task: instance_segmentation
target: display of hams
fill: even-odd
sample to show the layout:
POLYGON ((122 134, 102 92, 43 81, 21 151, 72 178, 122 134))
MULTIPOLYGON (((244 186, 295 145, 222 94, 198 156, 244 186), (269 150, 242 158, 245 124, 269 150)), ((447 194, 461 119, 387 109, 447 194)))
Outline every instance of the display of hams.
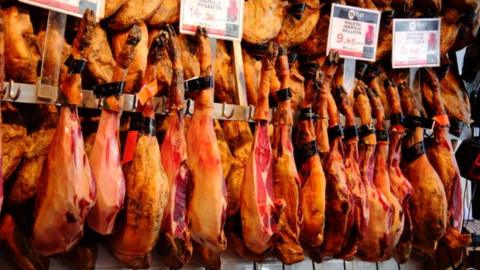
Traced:
MULTIPOLYGON (((96 187, 97 195, 95 204, 87 218, 87 222, 90 228, 103 235, 109 234, 112 232, 117 214, 122 208, 124 204, 125 190, 125 181, 121 165, 120 148, 120 144, 118 140, 120 120, 123 99, 119 93, 114 94, 105 92, 99 94, 99 98, 104 98, 104 108, 100 116, 99 125, 91 152, 89 157, 91 164, 93 175, 96 180, 96 187)), ((130 30, 126 41, 118 58, 116 67, 111 78, 103 83, 122 83, 127 74, 127 68, 133 61, 137 44, 139 43, 142 36, 140 28, 134 25, 130 30)))
MULTIPOLYGON (((154 132, 154 107, 151 95, 139 106, 138 111, 132 120, 130 133, 132 144, 125 151, 123 160, 124 164, 123 169, 125 177, 126 195, 123 219, 119 219, 116 223, 116 228, 110 244, 114 256, 125 265, 132 268, 146 268, 151 266, 151 253, 157 242, 161 226, 164 210, 167 204, 169 191, 168 178, 162 164, 159 144, 154 132)), ((143 81, 149 87, 156 88, 156 67, 161 56, 163 42, 159 33, 151 42, 147 60, 148 64, 143 81)), ((151 93, 156 94, 154 89, 151 93)))
MULTIPOLYGON (((188 208, 188 217, 190 220, 190 226, 192 239, 202 245, 216 252, 223 251, 226 247, 226 240, 223 229, 226 217, 226 210, 227 204, 225 180, 223 174, 220 156, 220 151, 217 145, 212 116, 214 89, 208 86, 200 91, 195 98, 195 107, 186 138, 187 142, 187 151, 192 172, 194 186, 188 208), (198 145, 204 147, 204 151, 198 151, 198 145)), ((199 55, 201 76, 211 76, 212 72, 211 53, 205 28, 199 28, 197 31, 197 40, 199 44, 199 55)))
MULTIPOLYGON (((244 0, 244 26, 241 46, 244 70, 238 70, 239 52, 227 41, 216 41, 216 51, 211 51, 205 31, 201 28, 195 37, 178 34, 169 24, 178 24, 181 1, 114 0, 106 2, 104 21, 95 24, 89 12, 88 20, 68 19, 64 38, 57 29, 47 28, 35 9, 18 3, 4 3, 1 10, 4 17, 6 79, 33 85, 40 80, 37 66, 59 75, 61 105, 29 105, 3 102, 2 107, 2 168, 6 184, 5 203, 0 220, 0 250, 13 258, 21 268, 42 269, 49 267, 45 256, 61 254, 77 267, 94 268, 100 238, 120 263, 129 268, 145 268, 154 265, 151 253, 159 250, 162 264, 174 270, 187 266, 192 257, 208 268, 222 268, 221 257, 227 246, 246 259, 260 262, 274 257, 286 264, 298 263, 307 256, 317 262, 330 258, 376 262, 393 258, 400 263, 408 261, 413 250, 432 255, 439 243, 450 249, 463 250, 470 242, 469 237, 462 234, 463 204, 458 170, 448 132, 461 134, 456 122, 470 123, 471 111, 467 92, 452 56, 455 51, 473 42, 479 25, 476 4, 470 0, 453 1, 419 0, 413 9, 413 1, 347 0, 345 4, 382 11, 376 63, 357 65, 356 87, 352 90, 340 87, 344 81, 342 64, 336 55, 325 56, 331 3, 314 1, 244 0), (411 88, 407 87, 408 71, 390 69, 392 18, 433 17, 442 17, 441 69, 422 71, 411 88), (101 110, 77 110, 76 106, 83 107, 79 89, 95 89, 98 94, 103 84, 125 81, 124 93, 136 95, 137 113, 121 113, 123 98, 118 94, 104 98, 101 110), (238 104, 243 74, 249 108, 245 110, 244 121, 232 121, 217 118, 213 103, 238 104), (69 55, 87 60, 82 75, 65 61, 69 55), (185 92, 183 81, 199 80, 205 89, 185 92), (423 147, 427 118, 432 118, 435 123, 432 134, 423 147), (36 219, 28 227, 22 219, 33 209, 36 219), (79 32, 71 46, 73 29, 79 32), (41 59, 44 52, 55 57, 41 59)), ((233 7, 239 1, 229 0, 224 3, 233 7)), ((13 92, 6 87, 11 101, 13 92)))
MULTIPOLYGON (((67 102, 61 109, 57 129, 52 140, 41 174, 37 193, 32 245, 33 249, 44 255, 53 255, 67 251, 81 238, 83 231, 83 224, 88 213, 95 201, 96 196, 95 181, 84 148, 83 138, 76 106, 81 103, 81 78, 79 72, 82 71, 78 69, 70 73, 61 84, 60 88, 67 102)), ((88 46, 94 32, 95 19, 93 12, 86 11, 82 20, 73 44, 72 56, 77 59, 85 56, 85 50, 88 46)))

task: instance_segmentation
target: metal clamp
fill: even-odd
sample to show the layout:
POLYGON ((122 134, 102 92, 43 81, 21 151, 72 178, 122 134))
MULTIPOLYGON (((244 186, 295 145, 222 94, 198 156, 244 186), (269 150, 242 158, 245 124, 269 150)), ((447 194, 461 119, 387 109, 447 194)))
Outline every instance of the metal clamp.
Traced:
POLYGON ((248 108, 248 116, 247 120, 250 121, 254 120, 253 119, 254 110, 254 106, 253 105, 249 105, 248 108))
POLYGON ((193 100, 191 99, 187 99, 186 101, 186 105, 185 116, 192 116, 193 114, 193 105, 192 107, 193 100))

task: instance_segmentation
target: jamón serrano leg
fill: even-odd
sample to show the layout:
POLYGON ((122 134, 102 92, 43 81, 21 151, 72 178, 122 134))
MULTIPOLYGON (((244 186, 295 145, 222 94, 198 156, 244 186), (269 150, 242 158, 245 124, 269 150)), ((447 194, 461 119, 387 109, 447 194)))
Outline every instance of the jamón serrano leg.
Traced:
POLYGON ((416 100, 411 89, 407 88, 406 84, 400 84, 399 88, 401 99, 402 108, 407 116, 407 125, 408 131, 403 143, 401 166, 403 172, 410 181, 413 187, 413 193, 410 202, 410 210, 413 229, 413 247, 432 255, 437 246, 439 240, 445 233, 447 225, 447 216, 448 206, 445 192, 440 177, 426 156, 423 143, 423 130, 422 126, 415 124, 414 119, 420 119, 420 106, 416 100))
POLYGON ((287 53, 285 48, 281 47, 278 59, 279 71, 281 83, 281 88, 276 91, 276 96, 278 103, 278 107, 274 114, 273 119, 274 130, 272 147, 273 167, 273 188, 275 199, 285 200, 286 206, 280 216, 275 237, 274 251, 279 259, 286 264, 292 264, 303 260, 303 250, 299 242, 300 225, 299 196, 300 191, 299 188, 300 181, 295 163, 291 134, 293 119, 290 101, 291 95, 291 90, 289 87, 290 74, 287 53))
MULTIPOLYGON (((137 130, 133 131, 138 135, 133 137, 135 144, 132 155, 132 160, 125 160, 124 169, 126 188, 125 210, 123 219, 118 221, 111 243, 111 248, 115 257, 125 265, 131 268, 148 268, 151 264, 151 252, 157 242, 163 214, 168 198, 168 178, 163 168, 158 141, 155 135, 154 120, 154 110, 151 96, 144 103, 139 105, 138 112, 132 120, 137 130)), ((160 37, 156 36, 151 43, 148 58, 148 63, 144 80, 145 84, 156 90, 156 65, 160 59, 163 42, 160 37)))
POLYGON ((257 254, 261 254, 267 251, 271 246, 276 223, 275 216, 279 214, 278 205, 274 205, 273 196, 272 159, 272 152, 270 140, 268 132, 269 110, 269 106, 268 101, 270 89, 270 82, 274 72, 274 66, 278 51, 276 46, 270 43, 268 52, 263 60, 261 78, 254 118, 255 122, 255 130, 254 139, 250 156, 246 164, 243 184, 240 197, 240 209, 243 238, 248 249, 257 254))
MULTIPOLYGON (((65 78, 60 87, 66 102, 62 105, 59 122, 45 161, 40 179, 36 201, 36 209, 32 244, 32 248, 44 255, 53 255, 67 251, 82 237, 84 221, 94 203, 96 195, 95 182, 85 150, 81 128, 76 106, 80 104, 82 99, 81 90, 81 65, 71 65, 69 75, 65 78)), ((95 23, 93 11, 87 10, 82 20, 74 42, 72 51, 73 63, 82 63, 85 56, 85 49, 89 46, 95 23)))
POLYGON ((391 80, 386 80, 385 85, 386 95, 388 96, 391 110, 390 119, 390 144, 388 158, 388 168, 391 186, 391 190, 398 199, 402 206, 404 215, 404 222, 403 231, 398 243, 394 251, 394 258, 399 263, 405 263, 410 256, 412 245, 411 243, 413 234, 412 229, 412 224, 409 206, 410 198, 413 191, 412 186, 408 180, 404 175, 400 168, 401 150, 402 139, 404 134, 403 118, 403 112, 401 106, 399 93, 396 85, 391 80))
MULTIPOLYGON (((223 251, 226 247, 226 240, 223 229, 226 215, 227 196, 220 155, 220 150, 217 143, 212 119, 214 88, 208 87, 199 92, 195 99, 195 108, 187 134, 187 151, 193 175, 193 191, 189 206, 188 216, 191 221, 190 226, 192 239, 215 252, 223 251)), ((209 43, 205 29, 198 27, 197 34, 199 45, 201 76, 211 76, 212 70, 211 55, 209 43)))
POLYGON ((173 71, 172 82, 170 88, 167 108, 168 106, 169 113, 166 120, 168 128, 161 146, 162 162, 169 180, 170 193, 167 205, 164 212, 162 226, 162 230, 160 234, 160 248, 164 263, 171 268, 182 268, 190 259, 192 255, 192 244, 190 238, 190 233, 188 228, 187 211, 187 207, 192 186, 192 176, 187 157, 187 147, 186 143, 184 122, 182 110, 184 105, 183 68, 181 60, 181 52, 175 30, 170 26, 168 26, 168 52, 172 63, 173 71))
MULTIPOLYGON (((90 228, 103 235, 112 233, 118 212, 123 208, 125 195, 125 179, 122 170, 120 152, 120 142, 118 141, 120 120, 121 112, 123 104, 123 99, 120 93, 100 93, 100 98, 105 97, 104 103, 105 105, 100 117, 99 126, 92 149, 90 156, 91 165, 93 174, 96 180, 97 199, 95 204, 87 218, 87 222, 90 228)), ((117 60, 117 64, 112 77, 109 83, 119 83, 125 80, 127 69, 130 64, 133 60, 135 53, 135 48, 141 37, 140 29, 135 24, 130 30, 129 36, 120 55, 117 60)))
POLYGON ((347 94, 343 87, 337 87, 335 90, 335 95, 341 111, 345 115, 346 123, 344 130, 344 140, 343 142, 345 150, 345 167, 347 178, 347 184, 352 194, 353 200, 351 215, 349 219, 351 224, 348 229, 349 231, 347 239, 340 253, 336 254, 335 258, 352 259, 357 251, 360 244, 367 229, 369 215, 367 185, 361 175, 359 165, 358 140, 358 134, 352 99, 347 94))
POLYGON ((307 252, 313 249, 319 249, 323 241, 323 235, 325 223, 326 197, 326 178, 318 151, 315 134, 313 119, 315 118, 311 107, 316 97, 319 85, 322 81, 323 73, 318 71, 307 79, 306 85, 305 98, 300 106, 301 106, 300 114, 293 138, 295 147, 295 157, 301 184, 300 201, 301 217, 300 241, 307 252))
POLYGON ((377 143, 375 160, 374 179, 374 183, 377 188, 385 197, 389 203, 391 208, 391 217, 389 226, 389 230, 387 238, 387 245, 385 248, 383 259, 388 259, 392 257, 394 249, 398 243, 404 227, 404 216, 402 206, 396 196, 392 193, 391 188, 388 163, 389 143, 389 139, 385 121, 385 112, 383 108, 382 102, 380 97, 375 90, 369 88, 367 92, 369 96, 374 115, 376 119, 376 131, 377 143))
POLYGON ((361 125, 359 129, 359 135, 361 139, 361 143, 359 147, 360 165, 361 176, 367 188, 369 212, 369 219, 367 229, 356 256, 367 261, 379 261, 384 257, 386 249, 388 245, 388 236, 390 229, 392 214, 391 206, 389 202, 380 190, 374 183, 375 176, 379 177, 380 175, 375 175, 375 150, 377 142, 372 120, 371 109, 367 95, 367 89, 360 80, 354 90, 355 96, 355 108, 356 114, 360 116, 361 121, 361 125))
POLYGON ((455 159, 452 145, 448 135, 449 131, 449 123, 440 89, 441 85, 432 69, 425 69, 423 75, 424 80, 422 84, 422 88, 430 88, 433 95, 432 101, 435 124, 434 129, 434 137, 432 142, 427 148, 427 155, 430 162, 438 174, 442 182, 445 192, 448 204, 447 225, 446 233, 442 240, 451 248, 463 248, 469 245, 471 241, 470 236, 461 234, 463 215, 463 205, 460 180, 461 178, 457 163, 455 159))

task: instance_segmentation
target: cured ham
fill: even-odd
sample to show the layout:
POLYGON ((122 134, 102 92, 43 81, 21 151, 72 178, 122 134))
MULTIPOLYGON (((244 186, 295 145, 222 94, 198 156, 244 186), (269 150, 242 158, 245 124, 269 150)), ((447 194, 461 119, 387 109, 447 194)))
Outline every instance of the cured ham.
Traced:
POLYGON ((319 249, 323 241, 323 235, 325 223, 326 199, 326 178, 318 151, 315 134, 313 119, 315 118, 311 108, 312 104, 316 97, 316 92, 322 79, 323 73, 316 72, 307 79, 306 85, 305 98, 301 105, 300 116, 293 137, 295 148, 295 157, 299 175, 301 188, 300 197, 301 221, 300 230, 300 241, 307 252, 311 249, 319 249))
MULTIPOLYGON (((85 218, 95 202, 96 195, 95 182, 88 159, 85 152, 81 128, 76 106, 80 104, 82 98, 81 91, 81 65, 72 65, 70 74, 61 84, 60 89, 65 97, 66 102, 61 109, 59 122, 47 155, 40 178, 36 202, 35 217, 32 244, 33 249, 44 255, 53 255, 67 251, 82 237, 85 218)), ((95 19, 93 12, 86 11, 82 20, 73 45, 72 55, 74 59, 72 63, 83 63, 79 58, 84 58, 84 50, 88 47, 94 31, 95 19)))
MULTIPOLYGON (((112 232, 117 214, 122 208, 124 203, 125 189, 125 181, 121 165, 120 148, 120 144, 118 140, 118 136, 121 112, 123 101, 120 88, 120 93, 99 93, 100 98, 105 97, 104 103, 105 105, 100 117, 99 126, 90 155, 92 171, 96 181, 97 199, 95 204, 87 218, 87 222, 92 229, 101 234, 109 234, 112 232)), ((135 48, 141 38, 141 31, 135 24, 130 30, 129 35, 125 44, 123 50, 118 59, 117 66, 109 83, 122 83, 125 78, 127 69, 133 60, 135 53, 135 48)))
POLYGON ((303 250, 299 242, 301 211, 299 209, 299 196, 300 190, 299 186, 300 182, 294 159, 293 146, 291 140, 291 131, 293 123, 293 119, 290 101, 292 95, 289 86, 290 74, 289 70, 288 57, 285 48, 280 47, 278 62, 281 85, 281 89, 276 90, 276 96, 278 104, 273 117, 274 130, 272 148, 273 186, 274 198, 285 201, 285 206, 284 210, 280 215, 275 239, 274 250, 278 258, 285 264, 292 264, 303 260, 303 250))
POLYGON ((319 150, 322 156, 324 171, 327 177, 326 194, 326 217, 323 243, 317 254, 309 254, 313 260, 318 261, 325 257, 334 255, 340 252, 347 236, 349 219, 352 208, 352 197, 347 185, 347 179, 344 161, 344 151, 342 142, 340 120, 336 105, 331 94, 331 88, 332 80, 336 70, 336 66, 338 59, 338 55, 332 53, 324 64, 322 68, 325 74, 325 80, 321 85, 317 100, 317 109, 319 117, 316 126, 316 135, 319 146, 319 150))
POLYGON ((436 249, 439 240, 445 233, 447 225, 447 220, 448 204, 443 185, 439 176, 425 154, 423 143, 423 127, 415 124, 414 119, 420 119, 420 111, 421 105, 419 105, 412 92, 405 84, 401 84, 399 88, 401 99, 402 108, 405 112, 407 116, 406 125, 409 131, 403 141, 401 167, 404 174, 413 186, 413 193, 410 202, 410 211, 413 228, 413 247, 430 254, 436 249))
POLYGON ((187 207, 190 197, 192 185, 192 175, 187 156, 187 148, 185 136, 185 129, 182 109, 184 105, 184 90, 182 82, 183 80, 183 68, 181 60, 181 53, 178 42, 179 42, 174 30, 172 27, 168 27, 168 41, 166 41, 169 55, 172 62, 173 72, 172 82, 169 93, 168 104, 169 115, 166 120, 168 127, 161 146, 162 160, 169 182, 170 195, 163 215, 162 228, 159 241, 164 263, 171 268, 182 268, 190 259, 192 255, 192 245, 190 237, 190 232, 188 228, 187 211, 187 207))
MULTIPOLYGON (((360 259, 368 261, 380 261, 385 255, 386 249, 388 245, 388 235, 390 231, 392 214, 392 206, 376 184, 377 177, 382 177, 380 173, 375 173, 376 164, 375 151, 377 142, 372 121, 371 109, 366 91, 366 87, 360 80, 354 90, 355 98, 355 108, 356 114, 360 116, 361 121, 361 125, 359 129, 359 135, 361 139, 361 143, 359 147, 360 172, 364 183, 366 183, 369 211, 369 218, 367 228, 356 255, 360 259)), ((379 166, 386 166, 386 160, 384 164, 379 166)), ((383 177, 386 172, 384 171, 383 177)))
POLYGON ((367 185, 361 175, 359 166, 358 137, 355 114, 354 113, 353 101, 347 94, 343 87, 337 87, 335 91, 336 98, 339 105, 340 110, 345 116, 346 121, 344 131, 345 167, 347 178, 347 184, 352 194, 353 199, 352 210, 349 218, 348 231, 348 237, 342 248, 341 252, 335 255, 337 258, 352 259, 356 253, 367 229, 369 218, 368 198, 367 185))
POLYGON ((396 247, 393 254, 396 261, 400 263, 406 262, 410 256, 412 245, 411 245, 413 233, 409 205, 411 195, 413 191, 412 186, 408 180, 404 175, 400 168, 401 148, 402 140, 405 130, 403 124, 403 112, 401 106, 399 93, 396 85, 391 80, 386 80, 385 85, 386 93, 389 99, 391 111, 390 120, 390 127, 389 131, 390 139, 389 151, 387 163, 388 163, 388 169, 391 186, 391 190, 398 199, 402 206, 404 218, 404 222, 402 234, 396 247))
POLYGON ((274 66, 277 55, 277 48, 270 42, 268 53, 263 59, 260 86, 258 90, 258 97, 255 111, 254 120, 256 121, 254 139, 250 155, 245 166, 245 172, 243 184, 240 196, 240 209, 243 238, 247 248, 257 254, 261 254, 267 251, 271 246, 276 223, 275 217, 278 213, 273 200, 272 155, 272 151, 268 133, 269 109, 268 100, 270 89, 270 82, 274 72, 274 66))
POLYGON ((449 123, 440 89, 441 85, 436 75, 432 69, 425 69, 423 75, 424 80, 422 84, 422 88, 430 88, 433 95, 432 99, 435 124, 434 129, 434 137, 427 147, 427 155, 430 162, 435 169, 442 182, 448 204, 447 223, 446 233, 443 240, 450 248, 463 248, 469 245, 471 241, 470 236, 461 234, 463 217, 463 205, 461 187, 461 179, 460 174, 451 143, 448 135, 449 123))
POLYGON ((375 158, 374 178, 373 176, 374 183, 378 190, 383 194, 390 205, 391 209, 391 216, 389 222, 389 231, 386 239, 387 243, 385 247, 383 259, 389 259, 392 257, 394 249, 398 243, 404 227, 404 218, 402 206, 399 200, 392 192, 388 162, 387 163, 389 152, 389 139, 385 121, 385 114, 380 96, 373 89, 369 88, 367 94, 368 92, 373 113, 376 119, 376 130, 377 144, 375 158))
MULTIPOLYGON (((223 251, 226 247, 226 240, 223 229, 226 216, 227 198, 226 189, 219 149, 214 129, 212 116, 213 110, 213 102, 214 88, 210 85, 203 89, 199 89, 200 91, 195 98, 195 108, 187 134, 187 151, 193 176, 193 190, 188 209, 188 217, 191 221, 190 226, 192 239, 215 252, 223 251), (198 151, 199 146, 205 147, 203 151, 198 151)), ((200 68, 202 76, 211 76, 212 71, 211 54, 209 43, 205 29, 198 27, 196 36, 199 44, 200 68)))
POLYGON ((245 41, 253 44, 266 43, 276 37, 280 31, 282 27, 284 12, 283 2, 280 0, 253 0, 251 1, 246 1, 244 8, 244 18, 243 35, 242 39, 245 41))
MULTIPOLYGON (((139 111, 132 120, 132 126, 129 135, 132 139, 132 145, 126 146, 123 160, 126 190, 124 217, 116 222, 116 228, 110 243, 112 252, 117 259, 126 266, 132 268, 148 268, 151 264, 151 252, 157 242, 164 210, 168 200, 168 179, 162 164, 159 146, 154 127, 154 112, 152 96, 147 95, 144 101, 137 110, 139 111)), ((148 58, 148 63, 144 81, 149 88, 148 92, 154 95, 156 87, 156 67, 161 56, 163 42, 159 36, 155 36, 151 42, 148 58)))

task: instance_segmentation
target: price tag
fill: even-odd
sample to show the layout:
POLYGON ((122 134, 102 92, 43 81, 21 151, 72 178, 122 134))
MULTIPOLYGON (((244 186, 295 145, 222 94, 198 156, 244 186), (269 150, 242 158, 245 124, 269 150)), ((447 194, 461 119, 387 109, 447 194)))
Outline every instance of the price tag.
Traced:
POLYGON ((393 24, 393 37, 392 60, 392 64, 393 68, 426 67, 440 66, 440 18, 428 18, 426 19, 394 19, 393 24))
POLYGON ((209 35, 211 37, 219 39, 240 41, 242 37, 243 23, 243 16, 244 0, 181 0, 180 19, 180 32, 184 34, 194 34, 198 26, 202 26, 206 28, 209 35))
POLYGON ((332 4, 327 45, 327 55, 332 50, 338 52, 341 57, 369 61, 375 61, 381 13, 377 11, 354 7, 336 4, 332 4))
POLYGON ((81 18, 83 15, 85 10, 88 9, 93 10, 96 16, 97 20, 103 18, 104 14, 104 8, 105 0, 18 0, 21 2, 35 6, 55 11, 61 13, 70 15, 81 18))

